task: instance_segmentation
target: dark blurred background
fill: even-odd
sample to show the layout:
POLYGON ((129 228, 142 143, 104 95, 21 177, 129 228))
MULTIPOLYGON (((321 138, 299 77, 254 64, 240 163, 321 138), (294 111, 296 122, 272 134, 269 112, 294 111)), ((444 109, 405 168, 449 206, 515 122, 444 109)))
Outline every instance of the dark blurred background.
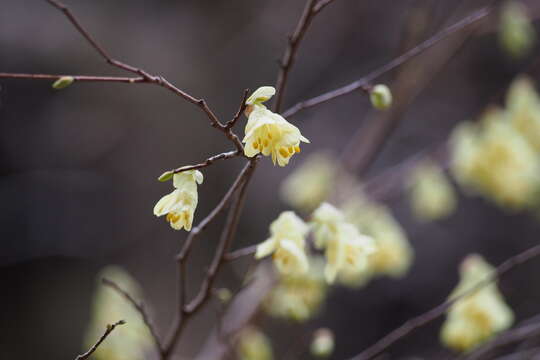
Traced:
MULTIPOLYGON (((82 338, 89 319, 96 274, 106 264, 121 264, 141 282, 161 334, 165 332, 173 313, 175 270, 174 257, 187 233, 175 231, 151 213, 155 202, 170 189, 168 184, 157 183, 156 177, 167 169, 201 161, 211 155, 232 149, 221 133, 209 127, 205 117, 196 107, 153 85, 78 83, 63 91, 52 91, 50 82, 0 79, 0 238, 0 276, 1 282, 0 359, 72 359, 81 350, 82 338)), ((211 0, 159 1, 128 0, 102 1, 65 0, 93 35, 118 59, 161 75, 195 96, 205 98, 221 119, 229 119, 236 111, 243 89, 275 84, 277 62, 304 6, 304 0, 284 1, 211 0)), ((351 356, 409 318, 443 301, 457 282, 457 266, 466 253, 479 252, 494 264, 538 242, 539 223, 530 215, 505 213, 483 200, 461 197, 458 210, 450 219, 422 225, 411 216, 405 196, 397 196, 388 203, 403 225, 416 252, 415 265, 404 280, 378 279, 359 291, 335 287, 321 315, 304 326, 272 322, 268 328, 278 349, 286 349, 292 337, 323 325, 332 328, 337 336, 335 359, 351 356)), ((411 46, 404 41, 411 24, 422 28, 415 44, 490 1, 402 0, 359 1, 338 0, 319 14, 302 44, 286 95, 285 108, 361 77, 411 46)), ((532 67, 540 53, 537 48, 521 61, 512 60, 499 49, 495 19, 456 50, 447 63, 429 79, 417 98, 403 112, 400 124, 368 172, 368 177, 422 150, 442 143, 457 122, 473 118, 506 88, 515 75, 532 67)), ((0 71, 57 74, 118 75, 122 73, 106 65, 57 10, 40 0, 2 0, 0 6, 0 71)), ((340 151, 371 112, 366 95, 354 94, 305 112, 292 119, 313 143, 302 148, 307 153, 326 148, 340 151)), ((253 179, 235 247, 252 245, 266 238, 268 225, 285 206, 276 195, 280 183, 302 158, 299 154, 287 168, 276 168, 265 158, 253 179)), ((516 269, 499 283, 519 321, 540 312, 539 261, 516 269)), ((232 182, 243 161, 229 160, 205 169, 196 220, 209 212, 232 182)), ((410 356, 438 358, 445 354, 438 342, 439 321, 424 328, 389 350, 392 359, 410 356)), ((194 292, 213 249, 222 219, 201 236, 192 260, 189 288, 194 292)), ((213 311, 205 311, 192 324, 180 348, 186 357, 196 353, 215 319, 213 311)), ((218 281, 224 286, 237 287, 246 264, 239 261, 218 281)), ((540 15, 540 6, 533 0, 528 2, 532 14, 540 15)), ((540 72, 531 70, 534 80, 540 80, 540 72)), ((391 73, 381 79, 391 84, 391 73)))

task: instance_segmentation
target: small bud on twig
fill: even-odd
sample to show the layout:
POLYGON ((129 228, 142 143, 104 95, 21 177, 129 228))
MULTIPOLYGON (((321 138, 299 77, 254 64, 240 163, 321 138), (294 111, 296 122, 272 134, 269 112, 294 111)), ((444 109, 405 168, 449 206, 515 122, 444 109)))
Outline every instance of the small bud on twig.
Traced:
POLYGON ((63 89, 69 86, 74 82, 74 78, 71 76, 65 76, 60 78, 53 83, 52 87, 57 90, 63 89))
POLYGON ((390 90, 385 84, 379 84, 374 86, 370 93, 370 100, 373 106, 374 107, 379 110, 385 110, 391 107, 392 103, 392 94, 390 90))
POLYGON ((169 180, 173 177, 174 173, 174 171, 167 171, 158 177, 158 181, 163 182, 165 182, 169 180))

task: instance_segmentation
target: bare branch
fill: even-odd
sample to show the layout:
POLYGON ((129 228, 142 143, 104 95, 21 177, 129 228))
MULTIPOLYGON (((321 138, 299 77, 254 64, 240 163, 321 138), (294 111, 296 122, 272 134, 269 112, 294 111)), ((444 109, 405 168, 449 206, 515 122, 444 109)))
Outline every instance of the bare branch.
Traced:
POLYGON ((495 281, 503 275, 514 268, 531 260, 540 255, 540 245, 536 245, 516 255, 509 258, 499 265, 489 276, 458 296, 449 299, 423 314, 409 320, 399 327, 394 330, 359 354, 349 360, 367 360, 371 359, 385 350, 390 346, 404 337, 416 329, 425 325, 436 319, 442 315, 455 303, 461 299, 472 294, 495 281))
POLYGON ((42 74, 9 73, 0 73, 0 78, 28 79, 35 80, 57 80, 61 78, 67 77, 71 77, 74 81, 79 82, 111 82, 134 83, 141 83, 148 82, 142 77, 126 77, 104 76, 95 76, 73 75, 64 75, 42 74))
POLYGON ((79 355, 74 359, 77 360, 84 360, 89 358, 97 349, 101 344, 114 330, 117 326, 126 324, 125 320, 121 320, 117 322, 112 324, 108 324, 105 331, 101 337, 98 340, 88 351, 83 354, 79 355))
POLYGON ((236 123, 240 118, 246 108, 246 101, 248 97, 250 91, 249 89, 245 89, 243 95, 240 105, 237 112, 234 117, 230 121, 225 124, 226 129, 230 129, 235 126, 236 123))
POLYGON ((278 112, 280 111, 284 96, 285 88, 287 84, 288 76, 292 66, 294 63, 299 46, 316 13, 313 8, 317 5, 317 0, 307 0, 303 13, 297 25, 296 29, 289 39, 289 44, 280 62, 280 69, 276 84, 277 93, 274 105, 274 111, 278 112))
POLYGON ((148 329, 152 337, 156 347, 158 353, 162 353, 162 347, 161 342, 146 310, 142 302, 140 303, 135 300, 127 291, 123 289, 117 284, 113 281, 104 277, 101 282, 114 290, 126 299, 140 315, 144 323, 148 329))
POLYGON ((492 12, 493 7, 486 7, 474 12, 465 18, 450 26, 441 31, 437 34, 384 65, 365 76, 347 85, 307 100, 298 103, 281 114, 289 118, 295 115, 302 110, 313 107, 334 99, 351 93, 357 90, 369 91, 372 81, 386 73, 394 69, 425 51, 451 35, 483 19, 492 12))
POLYGON ((232 261, 236 260, 245 256, 249 256, 255 254, 257 247, 257 245, 254 245, 250 246, 233 251, 226 254, 225 253, 224 259, 227 261, 232 261))
POLYGON ((176 174, 186 171, 199 169, 207 167, 211 165, 218 160, 223 160, 244 155, 237 150, 231 151, 215 155, 209 158, 203 162, 198 164, 192 165, 183 166, 179 168, 172 170, 173 173, 176 174))

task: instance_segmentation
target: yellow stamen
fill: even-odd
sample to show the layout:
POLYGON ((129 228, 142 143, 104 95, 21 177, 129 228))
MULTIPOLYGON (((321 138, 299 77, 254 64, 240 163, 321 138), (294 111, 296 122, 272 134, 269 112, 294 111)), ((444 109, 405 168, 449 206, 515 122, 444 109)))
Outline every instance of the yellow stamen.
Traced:
POLYGON ((254 149, 258 149, 258 143, 256 142, 255 141, 252 145, 254 149))
POLYGON ((272 136, 270 132, 268 132, 267 135, 268 139, 270 139, 271 141, 272 137, 272 136))
POLYGON ((263 141, 264 147, 267 147, 269 143, 267 139, 266 139, 263 141))
POLYGON ((281 147, 279 150, 279 152, 282 156, 286 158, 290 156, 286 148, 285 147, 281 147))
POLYGON ((292 154, 290 155, 294 154, 294 149, 291 145, 288 149, 289 154, 292 154))
POLYGON ((301 150, 299 146, 295 146, 295 148, 294 148, 296 153, 300 153, 301 151, 301 150))

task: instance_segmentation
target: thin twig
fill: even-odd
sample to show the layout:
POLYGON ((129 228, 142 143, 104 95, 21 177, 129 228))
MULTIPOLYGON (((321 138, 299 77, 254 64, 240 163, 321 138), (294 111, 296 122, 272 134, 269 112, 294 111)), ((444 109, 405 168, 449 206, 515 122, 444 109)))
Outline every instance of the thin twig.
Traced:
POLYGON ((435 45, 439 42, 464 28, 481 20, 491 13, 493 7, 485 7, 471 14, 463 19, 439 32, 437 34, 384 65, 365 76, 347 85, 315 97, 298 103, 282 113, 283 116, 290 118, 302 110, 313 107, 334 99, 351 93, 357 90, 369 91, 370 83, 377 78, 415 57, 435 45))
POLYGON ((359 354, 349 360, 368 360, 379 354, 396 342, 403 338, 411 332, 429 323, 442 315, 456 302, 472 294, 495 281, 500 277, 515 267, 525 263, 540 255, 540 245, 536 245, 516 255, 509 258, 499 265, 489 276, 458 296, 449 299, 423 314, 409 320, 399 327, 394 330, 359 354))
POLYGON ((299 21, 293 34, 289 38, 289 44, 280 62, 280 69, 276 84, 277 93, 274 104, 274 111, 279 112, 281 108, 287 83, 289 73, 295 61, 297 52, 300 44, 316 13, 313 8, 317 5, 317 0, 307 0, 303 13, 299 21))
POLYGON ((250 246, 232 251, 226 254, 225 253, 224 259, 227 261, 232 261, 236 260, 245 256, 249 256, 255 254, 258 245, 252 245, 250 246))
POLYGON ((98 340, 88 351, 83 354, 79 355, 74 359, 76 360, 84 360, 89 358, 97 349, 101 344, 114 330, 117 326, 126 324, 125 320, 120 320, 115 323, 111 324, 108 324, 105 331, 101 337, 98 340))
POLYGON ((324 9, 326 6, 335 1, 336 0, 321 0, 314 6, 313 11, 315 13, 317 13, 324 9))
POLYGON ((203 162, 198 164, 185 166, 172 170, 172 172, 176 174, 179 173, 190 170, 194 170, 204 168, 212 165, 215 161, 220 160, 224 160, 243 155, 244 154, 236 150, 231 151, 215 155, 207 159, 203 162))
POLYGON ((65 75, 43 74, 12 73, 0 73, 0 78, 26 79, 35 80, 57 80, 61 78, 70 77, 76 82, 111 82, 134 83, 141 83, 148 82, 142 77, 127 77, 105 76, 96 76, 74 75, 65 75))
POLYGON ((162 347, 160 339, 146 310, 143 303, 136 300, 125 290, 112 280, 106 278, 102 278, 102 283, 115 291, 125 298, 127 302, 129 302, 141 316, 144 323, 148 329, 152 337, 156 347, 158 353, 162 353, 162 347))
POLYGON ((224 125, 228 129, 234 127, 236 123, 240 118, 246 108, 246 101, 248 97, 250 90, 245 88, 240 105, 237 112, 233 118, 224 125))

